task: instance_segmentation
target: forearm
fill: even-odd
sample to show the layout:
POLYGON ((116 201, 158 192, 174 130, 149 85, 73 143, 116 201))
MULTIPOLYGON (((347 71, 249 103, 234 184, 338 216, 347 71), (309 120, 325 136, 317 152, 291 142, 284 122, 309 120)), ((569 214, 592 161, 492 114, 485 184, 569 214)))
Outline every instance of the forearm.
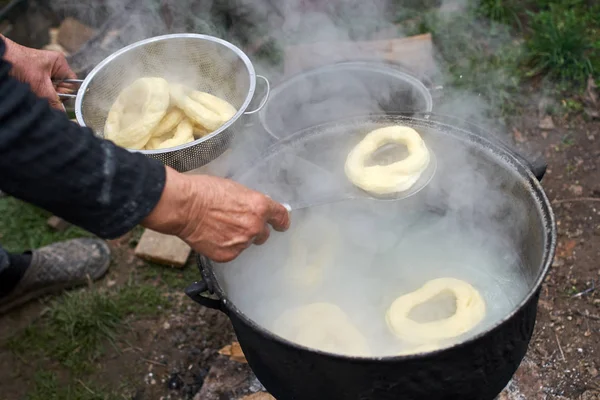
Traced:
MULTIPOLYGON (((47 101, 36 97, 27 86, 9 77, 10 64, 1 59, 0 64, 0 189, 16 197, 45 209, 102 237, 111 238, 123 234, 142 221, 154 209, 160 198, 165 184, 165 167, 157 161, 148 159, 144 155, 131 153, 97 137, 89 129, 80 127, 68 120, 65 114, 52 109, 47 101)), ((0 57, 3 50, 3 43, 0 39, 0 57)))

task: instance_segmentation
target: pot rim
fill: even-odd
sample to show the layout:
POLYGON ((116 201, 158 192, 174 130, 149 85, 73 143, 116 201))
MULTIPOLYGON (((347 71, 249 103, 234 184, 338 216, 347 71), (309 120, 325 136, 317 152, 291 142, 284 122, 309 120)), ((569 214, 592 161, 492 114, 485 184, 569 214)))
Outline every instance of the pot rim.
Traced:
MULTIPOLYGON (((241 320, 258 332, 269 339, 294 348, 353 363, 380 362, 392 363, 400 361, 428 358, 433 357, 441 353, 459 349, 479 340, 499 328, 512 318, 532 301, 539 291, 550 269, 555 253, 557 241, 557 236, 555 218, 550 202, 540 182, 535 176, 529 167, 518 158, 509 147, 499 142, 494 142, 474 132, 439 122, 437 123, 452 127, 454 131, 460 131, 474 138, 492 152, 504 158, 505 164, 520 176, 530 187, 530 192, 542 217, 542 222, 546 229, 545 238, 544 255, 541 268, 527 295, 514 307, 512 311, 480 333, 450 346, 431 351, 404 355, 372 357, 345 355, 328 352, 312 348, 293 342, 274 333, 260 325, 244 313, 231 301, 217 281, 211 262, 202 256, 204 261, 209 261, 200 265, 202 276, 209 278, 209 290, 217 295, 228 316, 232 312, 241 320)), ((283 146, 288 142, 300 136, 305 132, 313 130, 317 127, 310 127, 297 132, 274 144, 271 148, 283 146)), ((426 117, 439 118, 446 117, 440 114, 427 113, 426 117)), ((330 126, 335 123, 329 122, 318 126, 330 126)), ((239 343, 243 346, 242 339, 239 343)), ((373 114, 367 117, 373 118, 373 114)))
MULTIPOLYGON (((282 92, 298 82, 301 79, 309 78, 318 74, 331 72, 340 69, 344 71, 361 71, 369 70, 398 79, 398 78, 413 85, 423 96, 426 103, 425 109, 416 112, 431 112, 433 109, 433 97, 430 90, 423 81, 414 75, 401 64, 394 62, 387 62, 363 60, 337 62, 317 67, 299 72, 279 83, 271 90, 270 101, 274 99, 282 92)), ((258 113, 260 123, 265 131, 273 138, 277 140, 283 140, 295 135, 295 133, 281 138, 274 132, 266 121, 269 102, 258 113)))

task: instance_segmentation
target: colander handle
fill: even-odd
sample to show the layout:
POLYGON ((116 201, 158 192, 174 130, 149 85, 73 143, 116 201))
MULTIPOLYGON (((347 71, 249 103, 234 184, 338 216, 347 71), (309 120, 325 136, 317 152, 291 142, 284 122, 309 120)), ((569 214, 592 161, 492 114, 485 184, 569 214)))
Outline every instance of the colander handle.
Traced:
MULTIPOLYGON (((75 79, 64 79, 62 80, 55 80, 51 81, 57 86, 58 86, 62 83, 76 84, 80 85, 84 82, 83 80, 75 79)), ((78 96, 75 94, 58 93, 59 98, 62 100, 70 99, 74 99, 78 96)))
POLYGON ((257 80, 258 78, 262 79, 265 83, 266 89, 266 93, 264 97, 261 101, 258 107, 254 110, 250 111, 247 111, 243 114, 250 115, 254 114, 260 111, 265 105, 269 98, 270 94, 270 84, 267 78, 261 75, 256 75, 257 80))

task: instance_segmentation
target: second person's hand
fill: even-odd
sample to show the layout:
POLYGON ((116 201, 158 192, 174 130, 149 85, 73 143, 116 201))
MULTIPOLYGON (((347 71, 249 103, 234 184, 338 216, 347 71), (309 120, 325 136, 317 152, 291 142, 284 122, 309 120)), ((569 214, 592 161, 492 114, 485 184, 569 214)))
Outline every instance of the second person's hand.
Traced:
POLYGON ((156 207, 144 221, 143 226, 164 233, 178 236, 198 252, 217 262, 231 261, 252 244, 260 245, 266 242, 270 234, 270 226, 277 231, 286 231, 290 226, 289 214, 285 207, 263 194, 250 189, 231 180, 204 175, 183 175, 167 167, 167 180, 161 199, 156 207))

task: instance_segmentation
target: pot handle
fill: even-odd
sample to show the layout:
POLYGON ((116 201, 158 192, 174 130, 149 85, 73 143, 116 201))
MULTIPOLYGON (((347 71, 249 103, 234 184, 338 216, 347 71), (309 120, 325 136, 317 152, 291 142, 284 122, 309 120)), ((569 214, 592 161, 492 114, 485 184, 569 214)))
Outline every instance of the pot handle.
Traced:
POLYGON ((256 78, 258 78, 262 79, 265 83, 266 88, 266 92, 258 107, 254 110, 250 111, 247 111, 243 114, 247 115, 251 115, 256 113, 260 111, 265 105, 269 98, 270 94, 270 85, 269 80, 265 77, 261 75, 256 75, 256 78))
POLYGON ((547 168, 547 164, 543 158, 541 157, 533 161, 530 161, 515 151, 513 151, 513 155, 518 159, 525 165, 530 169, 537 179, 537 180, 541 182, 546 172, 547 168))
POLYGON ((203 281, 199 281, 192 284, 185 289, 185 294, 189 297, 194 301, 203 306, 223 312, 225 312, 223 308, 220 300, 212 299, 201 295, 208 290, 208 285, 203 281))

